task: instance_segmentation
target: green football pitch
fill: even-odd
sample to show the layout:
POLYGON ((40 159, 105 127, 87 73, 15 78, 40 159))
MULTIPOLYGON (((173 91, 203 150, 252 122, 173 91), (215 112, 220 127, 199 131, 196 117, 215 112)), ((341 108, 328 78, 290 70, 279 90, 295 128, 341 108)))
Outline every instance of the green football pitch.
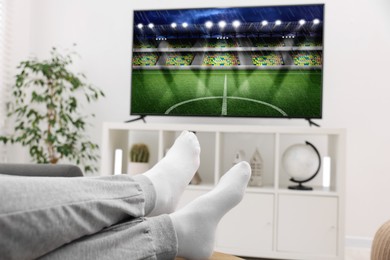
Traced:
POLYGON ((209 70, 134 70, 132 74, 132 82, 131 105, 132 114, 149 115, 177 115, 210 116, 289 117, 310 118, 317 118, 321 116, 322 88, 322 70, 209 70))

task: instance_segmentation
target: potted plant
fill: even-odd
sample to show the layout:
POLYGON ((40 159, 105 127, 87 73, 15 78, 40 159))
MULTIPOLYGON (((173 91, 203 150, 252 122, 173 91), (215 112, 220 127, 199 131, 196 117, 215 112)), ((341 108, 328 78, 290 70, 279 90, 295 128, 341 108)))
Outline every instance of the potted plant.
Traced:
POLYGON ((19 63, 15 83, 12 88, 12 101, 8 103, 8 117, 15 119, 12 133, 0 136, 0 140, 4 143, 18 143, 28 148, 33 161, 37 163, 48 163, 55 164, 64 159, 83 167, 85 173, 97 171, 96 163, 99 158, 98 154, 99 146, 88 139, 85 133, 88 117, 93 115, 86 115, 82 113, 84 109, 81 105, 84 98, 88 103, 95 101, 104 96, 102 91, 86 83, 84 75, 80 73, 76 74, 70 71, 69 67, 73 62, 75 52, 62 55, 53 47, 50 53, 50 59, 40 60, 36 58, 28 59, 19 63))
POLYGON ((139 144, 133 144, 130 150, 129 154, 128 173, 132 175, 138 174, 146 172, 149 168, 149 150, 147 145, 142 143, 137 143, 139 144))

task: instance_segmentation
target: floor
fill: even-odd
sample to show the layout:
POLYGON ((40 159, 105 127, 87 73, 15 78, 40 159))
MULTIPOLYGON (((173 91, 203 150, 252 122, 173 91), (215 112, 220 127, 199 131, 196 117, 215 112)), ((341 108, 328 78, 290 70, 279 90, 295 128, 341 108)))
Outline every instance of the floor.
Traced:
POLYGON ((366 248, 346 248, 345 260, 370 260, 370 250, 366 248))
MULTIPOLYGON (((343 260, 370 260, 370 250, 365 248, 346 248, 345 253, 345 259, 343 260)), ((243 259, 252 260, 267 260, 269 259, 251 258, 245 258, 243 259)))

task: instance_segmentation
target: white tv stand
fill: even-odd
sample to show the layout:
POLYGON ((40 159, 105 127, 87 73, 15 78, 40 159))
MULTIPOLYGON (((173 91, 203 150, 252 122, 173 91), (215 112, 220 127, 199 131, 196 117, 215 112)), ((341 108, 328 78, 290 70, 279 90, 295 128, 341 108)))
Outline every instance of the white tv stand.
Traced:
POLYGON ((306 127, 278 127, 227 125, 171 124, 146 124, 141 122, 128 124, 122 123, 104 123, 102 144, 101 175, 113 174, 115 149, 122 149, 124 154, 122 171, 126 173, 128 152, 132 143, 139 142, 146 143, 151 151, 151 161, 152 165, 162 158, 165 152, 173 143, 182 130, 196 131, 201 145, 201 164, 198 170, 203 182, 199 185, 189 185, 180 203, 181 206, 212 189, 221 177, 232 165, 237 150, 243 150, 248 161, 257 147, 264 161, 263 187, 248 187, 243 201, 225 216, 219 225, 217 233, 216 250, 241 256, 284 259, 311 259, 344 259, 344 213, 345 141, 345 129, 314 128, 306 127), (330 164, 322 166, 318 175, 305 185, 314 187, 314 191, 298 191, 286 189, 291 183, 281 164, 282 153, 292 144, 301 143, 307 140, 315 145, 322 156, 330 157, 330 164), (324 167, 330 174, 330 187, 323 187, 324 167))

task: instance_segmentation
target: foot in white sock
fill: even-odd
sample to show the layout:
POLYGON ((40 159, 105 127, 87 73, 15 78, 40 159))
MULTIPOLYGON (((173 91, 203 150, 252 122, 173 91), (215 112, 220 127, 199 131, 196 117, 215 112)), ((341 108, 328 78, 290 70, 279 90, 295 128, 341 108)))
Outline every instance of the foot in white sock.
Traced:
POLYGON ((214 248, 215 233, 218 223, 225 214, 242 200, 244 193, 249 181, 251 173, 251 168, 247 162, 241 162, 232 167, 220 180, 218 184, 213 190, 190 203, 182 209, 170 214, 178 239, 178 255, 187 259, 206 259, 211 256, 214 248))
POLYGON ((151 180, 156 192, 156 201, 154 209, 150 212, 149 216, 154 216, 162 214, 168 214, 174 211, 184 190, 190 182, 195 173, 198 169, 200 162, 200 146, 197 138, 193 132, 183 131, 169 150, 164 158, 160 161, 151 169, 143 174, 151 180))

